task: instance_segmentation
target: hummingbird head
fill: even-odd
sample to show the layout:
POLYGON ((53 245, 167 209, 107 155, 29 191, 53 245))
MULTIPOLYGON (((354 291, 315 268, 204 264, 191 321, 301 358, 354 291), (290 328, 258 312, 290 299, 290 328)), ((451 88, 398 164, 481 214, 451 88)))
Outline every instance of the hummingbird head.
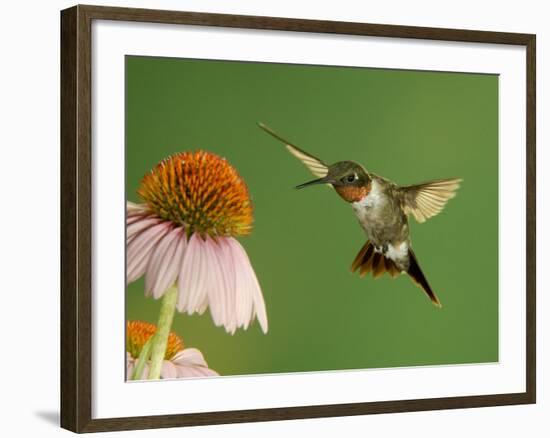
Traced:
POLYGON ((369 193, 371 186, 371 179, 367 171, 359 164, 352 161, 341 161, 328 166, 328 174, 321 178, 307 182, 296 187, 298 189, 317 184, 331 184, 342 198, 348 202, 356 202, 360 200, 369 193))

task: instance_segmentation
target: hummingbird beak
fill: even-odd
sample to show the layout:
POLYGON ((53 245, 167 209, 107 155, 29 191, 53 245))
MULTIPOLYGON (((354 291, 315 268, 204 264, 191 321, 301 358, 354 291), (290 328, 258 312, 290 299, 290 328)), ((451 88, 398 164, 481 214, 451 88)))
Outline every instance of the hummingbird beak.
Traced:
POLYGON ((330 182, 327 177, 323 177, 323 178, 316 179, 299 185, 294 188, 299 189, 301 189, 312 185, 321 184, 325 184, 330 183, 330 182))

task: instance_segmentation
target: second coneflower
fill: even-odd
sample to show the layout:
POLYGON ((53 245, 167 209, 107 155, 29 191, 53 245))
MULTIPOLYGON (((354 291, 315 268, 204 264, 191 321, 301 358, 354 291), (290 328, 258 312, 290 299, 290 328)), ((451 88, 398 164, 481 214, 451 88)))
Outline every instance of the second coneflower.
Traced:
POLYGON ((247 186, 236 170, 224 159, 212 153, 197 151, 176 154, 161 162, 142 179, 138 194, 144 202, 140 204, 127 203, 127 284, 145 275, 145 294, 157 298, 163 298, 158 326, 158 333, 152 353, 152 367, 148 378, 158 378, 158 370, 153 369, 156 356, 158 364, 164 352, 175 308, 189 314, 202 313, 209 307, 215 325, 224 327, 230 333, 241 327, 246 329, 256 316, 264 334, 268 328, 265 305, 260 286, 245 250, 235 238, 250 233, 253 221, 252 206, 247 186), (164 339, 164 346, 160 345, 159 339, 164 339))
MULTIPOLYGON (((210 376, 218 376, 217 372, 209 368, 202 353, 197 348, 185 348, 182 340, 175 332, 170 332, 168 338, 167 345, 161 367, 160 378, 164 379, 171 378, 197 377, 210 376)), ((149 348, 148 344, 151 339, 156 333, 156 325, 142 321, 128 321, 126 331, 126 354, 127 380, 142 380, 143 376, 147 376, 150 366, 147 359, 143 359, 148 355, 143 350, 149 348)))

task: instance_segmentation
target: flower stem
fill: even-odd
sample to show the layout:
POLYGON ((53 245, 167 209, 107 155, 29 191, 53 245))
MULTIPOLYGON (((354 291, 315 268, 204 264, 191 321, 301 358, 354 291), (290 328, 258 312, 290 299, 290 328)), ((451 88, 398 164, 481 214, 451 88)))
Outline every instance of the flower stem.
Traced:
POLYGON ((152 344, 151 365, 149 370, 148 379, 159 379, 167 345, 168 338, 175 311, 177 298, 177 286, 173 285, 166 290, 163 296, 157 328, 152 344))
POLYGON ((149 359, 151 351, 152 343, 154 336, 151 336, 144 345, 138 358, 130 380, 142 380, 143 371, 147 362, 149 359))

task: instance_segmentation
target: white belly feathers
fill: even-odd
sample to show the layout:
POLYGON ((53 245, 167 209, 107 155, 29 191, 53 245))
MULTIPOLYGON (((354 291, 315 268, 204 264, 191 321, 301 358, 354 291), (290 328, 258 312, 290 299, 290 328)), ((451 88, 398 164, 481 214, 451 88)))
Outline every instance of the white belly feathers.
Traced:
POLYGON ((373 179, 372 183, 372 187, 368 195, 364 197, 360 200, 352 203, 352 207, 355 213, 361 224, 363 224, 369 220, 375 219, 376 212, 383 203, 387 202, 384 196, 381 192, 380 187, 377 181, 373 179))
POLYGON ((394 247, 392 244, 388 244, 386 253, 384 255, 394 261, 399 261, 408 258, 408 245, 406 241, 405 241, 400 244, 394 247))

